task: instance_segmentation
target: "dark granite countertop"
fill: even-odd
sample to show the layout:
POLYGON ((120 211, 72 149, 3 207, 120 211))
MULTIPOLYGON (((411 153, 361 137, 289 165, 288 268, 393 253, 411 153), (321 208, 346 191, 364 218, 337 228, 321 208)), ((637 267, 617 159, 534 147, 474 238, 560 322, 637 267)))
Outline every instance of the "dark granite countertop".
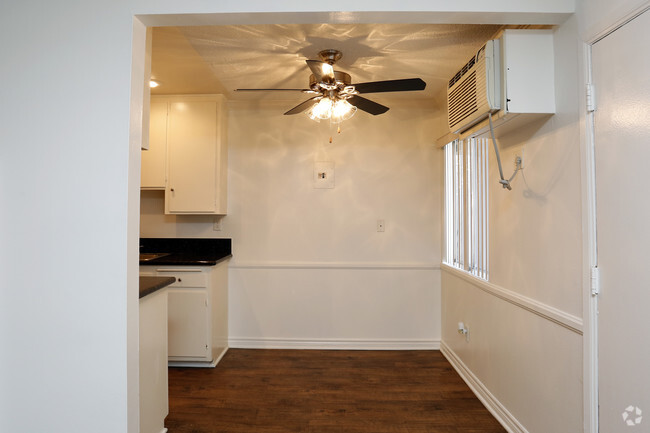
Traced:
POLYGON ((142 298, 163 288, 168 286, 176 281, 175 277, 167 277, 145 276, 139 276, 139 298, 142 298))
POLYGON ((139 265, 150 265, 157 266, 161 265, 172 266, 213 266, 231 257, 232 257, 231 243, 231 239, 217 238, 140 238, 140 253, 144 254, 151 253, 165 253, 165 255, 151 260, 141 260, 139 265))
POLYGON ((201 255, 178 253, 173 253, 156 259, 145 261, 140 261, 139 265, 151 265, 158 266, 162 265, 171 266, 213 266, 222 261, 232 257, 232 254, 222 256, 218 255, 209 256, 201 255))

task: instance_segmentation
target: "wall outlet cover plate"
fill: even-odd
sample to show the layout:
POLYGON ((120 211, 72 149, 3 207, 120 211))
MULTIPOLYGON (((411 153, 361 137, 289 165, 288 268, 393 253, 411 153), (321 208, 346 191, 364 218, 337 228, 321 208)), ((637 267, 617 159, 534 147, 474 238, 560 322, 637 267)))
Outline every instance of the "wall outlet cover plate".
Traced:
POLYGON ((330 189, 334 188, 335 184, 334 166, 334 162, 322 162, 314 162, 314 171, 313 182, 314 188, 319 189, 330 189))

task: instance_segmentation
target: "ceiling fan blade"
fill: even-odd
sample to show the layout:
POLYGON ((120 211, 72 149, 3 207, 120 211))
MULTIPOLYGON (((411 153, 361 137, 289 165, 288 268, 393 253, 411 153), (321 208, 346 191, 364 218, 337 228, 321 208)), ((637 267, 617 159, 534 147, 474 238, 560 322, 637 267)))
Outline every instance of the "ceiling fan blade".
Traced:
POLYGON ((373 115, 383 114, 390 109, 385 106, 372 101, 362 97, 356 95, 346 100, 351 104, 355 106, 359 109, 367 112, 373 115))
POLYGON ((306 110, 312 106, 315 102, 316 100, 321 99, 321 96, 316 96, 318 97, 311 98, 303 102, 295 107, 284 113, 284 115, 291 115, 300 113, 306 110))
POLYGON ((299 89, 291 88, 293 89, 283 88, 247 88, 241 89, 237 88, 239 89, 235 89, 235 91, 299 91, 303 92, 310 91, 310 89, 299 89))
POLYGON ((403 79, 382 81, 370 82, 354 84, 355 89, 360 93, 376 93, 385 92, 408 91, 414 91, 425 90, 426 84, 421 78, 412 78, 410 79, 403 79))
POLYGON ((332 65, 324 62, 313 60, 306 60, 307 65, 308 65, 315 77, 317 81, 324 81, 328 83, 333 83, 335 80, 334 70, 332 65))

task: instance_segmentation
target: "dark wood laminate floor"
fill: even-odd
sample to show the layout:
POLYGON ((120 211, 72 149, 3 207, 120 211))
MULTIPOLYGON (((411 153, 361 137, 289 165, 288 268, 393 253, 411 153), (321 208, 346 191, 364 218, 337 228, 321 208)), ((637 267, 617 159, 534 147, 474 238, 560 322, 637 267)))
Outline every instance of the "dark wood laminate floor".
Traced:
POLYGON ((278 433, 294 432, 317 433, 457 433, 487 433, 506 432, 484 407, 439 351, 376 351, 258 350, 230 349, 215 369, 169 368, 169 413, 165 424, 170 433, 278 433))

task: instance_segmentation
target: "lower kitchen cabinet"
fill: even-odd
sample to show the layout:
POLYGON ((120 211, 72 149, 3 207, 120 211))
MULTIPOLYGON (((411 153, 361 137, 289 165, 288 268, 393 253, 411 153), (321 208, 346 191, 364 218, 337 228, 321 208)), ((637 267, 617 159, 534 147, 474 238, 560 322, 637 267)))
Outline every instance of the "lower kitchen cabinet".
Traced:
POLYGON ((177 281, 167 288, 168 306, 168 360, 170 366, 214 366, 226 352, 228 347, 228 302, 227 291, 228 259, 213 266, 140 266, 140 275, 174 276, 177 281))
POLYGON ((169 339, 170 345, 168 351, 169 359, 196 359, 207 360, 211 353, 210 341, 209 337, 210 329, 207 291, 203 288, 196 289, 188 288, 170 288, 168 294, 170 309, 168 306, 168 317, 169 339))

